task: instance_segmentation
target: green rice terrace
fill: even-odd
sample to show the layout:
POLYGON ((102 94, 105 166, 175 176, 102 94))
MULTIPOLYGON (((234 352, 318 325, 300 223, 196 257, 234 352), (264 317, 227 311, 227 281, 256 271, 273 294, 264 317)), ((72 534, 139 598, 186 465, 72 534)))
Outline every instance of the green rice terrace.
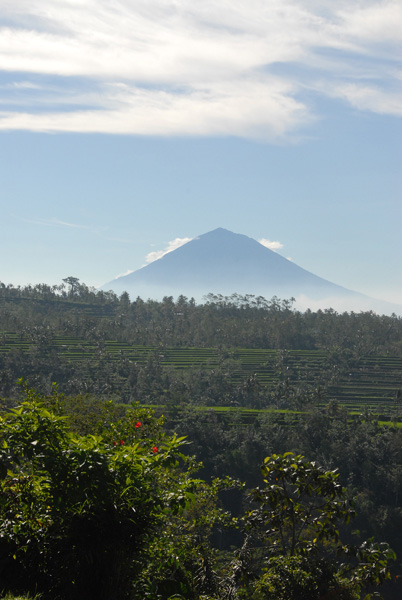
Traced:
MULTIPOLYGON (((99 384, 109 385, 114 393, 124 382, 124 374, 118 366, 125 366, 125 370, 141 370, 158 368, 171 375, 176 374, 179 378, 192 373, 219 373, 233 386, 241 386, 245 382, 261 390, 270 390, 281 384, 283 389, 290 385, 315 386, 319 379, 322 390, 325 383, 325 397, 315 399, 318 406, 333 400, 346 407, 350 411, 359 411, 364 408, 387 414, 396 408, 399 401, 399 391, 402 387, 402 357, 374 355, 348 359, 330 356, 328 352, 321 350, 288 350, 235 348, 223 351, 216 348, 194 348, 190 347, 164 348, 132 344, 107 340, 99 342, 90 342, 78 337, 68 336, 56 336, 44 346, 40 342, 35 344, 25 336, 17 333, 2 332, 0 339, 0 359, 7 365, 7 358, 18 358, 22 366, 35 356, 45 361, 51 359, 61 371, 79 367, 83 377, 96 374, 99 384)), ((21 369, 19 376, 25 375, 21 369)))
POLYGON ((0 284, 0 396, 14 400, 19 393, 16 381, 21 378, 42 393, 47 393, 55 381, 66 395, 88 394, 112 398, 124 403, 139 402, 144 405, 193 406, 273 410, 303 411, 311 407, 320 408, 336 403, 351 412, 371 411, 387 419, 402 414, 402 319, 396 315, 388 316, 371 313, 337 313, 331 310, 301 313, 292 309, 292 301, 234 295, 227 297, 209 295, 201 306, 183 296, 175 300, 169 296, 160 302, 138 298, 132 302, 127 294, 117 295, 92 289, 73 278, 66 278, 67 285, 52 287, 42 285, 17 288, 0 284))

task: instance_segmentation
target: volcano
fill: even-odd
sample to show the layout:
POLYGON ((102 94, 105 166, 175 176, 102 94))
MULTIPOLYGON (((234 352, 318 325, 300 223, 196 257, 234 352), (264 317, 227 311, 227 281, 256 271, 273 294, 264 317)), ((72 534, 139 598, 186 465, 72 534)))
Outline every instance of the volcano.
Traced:
POLYGON ((341 308, 345 310, 375 310, 373 299, 330 282, 311 273, 247 236, 219 228, 203 234, 157 260, 129 274, 118 278, 102 286, 102 290, 112 290, 116 293, 128 292, 132 299, 138 297, 159 300, 166 296, 172 296, 176 298, 181 295, 200 301, 210 293, 228 296, 232 294, 263 296, 268 299, 274 296, 283 299, 296 298, 296 306, 302 308, 341 308))

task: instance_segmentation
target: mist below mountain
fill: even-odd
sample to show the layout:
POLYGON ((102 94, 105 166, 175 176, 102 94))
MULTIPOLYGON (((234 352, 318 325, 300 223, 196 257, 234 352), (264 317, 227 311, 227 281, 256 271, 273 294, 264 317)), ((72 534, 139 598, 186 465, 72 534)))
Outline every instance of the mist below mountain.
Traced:
POLYGON ((301 310, 312 310, 333 308, 338 311, 363 311, 372 310, 377 313, 392 314, 402 314, 402 307, 366 296, 330 282, 311 273, 247 236, 219 228, 210 232, 203 234, 157 260, 127 275, 119 277, 102 286, 102 290, 113 290, 117 295, 127 291, 132 299, 137 298, 161 300, 166 296, 178 297, 182 295, 200 302, 210 293, 226 296, 233 294, 262 296, 269 299, 275 296, 282 299, 295 298, 295 307, 301 310))

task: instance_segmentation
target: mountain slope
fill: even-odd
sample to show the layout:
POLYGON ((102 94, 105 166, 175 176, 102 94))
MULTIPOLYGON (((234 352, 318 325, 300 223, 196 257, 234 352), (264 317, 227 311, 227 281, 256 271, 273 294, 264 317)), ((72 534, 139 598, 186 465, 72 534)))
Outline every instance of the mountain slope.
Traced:
POLYGON ((346 302, 345 306, 360 303, 364 305, 367 297, 332 283, 309 272, 245 235, 233 233, 221 227, 208 233, 203 234, 156 261, 128 275, 120 277, 101 287, 106 290, 111 289, 117 293, 127 291, 133 297, 161 299, 165 296, 177 296, 181 294, 201 301, 203 296, 211 292, 226 295, 234 293, 261 295, 269 299, 275 295, 281 298, 296 297, 300 301, 304 298, 313 305, 325 301, 333 301, 325 307, 334 306, 334 300, 346 302))

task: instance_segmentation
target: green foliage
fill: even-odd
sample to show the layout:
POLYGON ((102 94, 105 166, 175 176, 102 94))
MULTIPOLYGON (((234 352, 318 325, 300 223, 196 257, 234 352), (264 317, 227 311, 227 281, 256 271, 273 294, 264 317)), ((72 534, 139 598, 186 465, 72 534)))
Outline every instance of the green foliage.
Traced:
POLYGON ((352 600, 360 597, 347 587, 343 585, 337 579, 330 564, 323 560, 315 560, 305 556, 277 556, 269 559, 267 568, 262 576, 256 583, 252 596, 252 600, 317 600, 321 598, 327 598, 333 600, 352 600))
POLYGON ((193 502, 186 504, 185 511, 165 514, 164 529, 164 538, 155 538, 152 544, 147 548, 147 565, 135 585, 139 598, 150 598, 154 600, 163 600, 175 592, 187 600, 207 597, 231 600, 234 588, 230 575, 218 573, 216 566, 217 555, 208 542, 213 531, 217 529, 232 528, 237 526, 237 520, 232 518, 229 513, 219 509, 219 495, 223 491, 239 485, 229 478, 216 479, 209 485, 199 480, 196 494, 193 498, 193 502))
POLYGON ((28 595, 30 594, 26 595, 21 596, 21 595, 16 596, 12 594, 7 593, 6 595, 2 596, 1 595, 1 600, 40 600, 40 596, 36 595, 34 596, 28 595))
POLYGON ((260 540, 267 564, 261 577, 257 580, 253 598, 262 599, 314 600, 324 593, 336 594, 336 598, 360 598, 360 592, 369 586, 381 584, 390 577, 389 561, 397 557, 387 544, 375 544, 371 539, 357 547, 350 544, 342 544, 339 533, 339 523, 348 524, 354 515, 354 510, 345 490, 338 481, 338 473, 324 469, 300 455, 288 452, 282 455, 273 455, 265 459, 262 468, 265 486, 251 491, 251 499, 259 506, 244 516, 246 528, 260 540))
MULTIPOLYGON (((3 416, 0 423, 1 434, 0 571, 3 588, 18 592, 39 590, 52 599, 94 598, 98 600, 130 597, 143 598, 159 598, 141 586, 150 564, 156 567, 169 560, 171 550, 181 545, 188 548, 194 533, 185 531, 190 522, 181 515, 196 502, 197 492, 204 493, 206 485, 191 476, 192 468, 180 468, 187 460, 181 452, 183 438, 165 436, 159 429, 159 424, 144 410, 126 416, 123 422, 109 425, 109 421, 98 435, 79 436, 68 429, 68 419, 46 408, 36 395, 28 389, 26 401, 3 416), (132 589, 132 581, 137 581, 136 590, 132 589), (160 555, 155 550, 159 542, 160 555)), ((210 518, 207 535, 220 514, 217 510, 210 518)), ((193 564, 188 560, 188 571, 192 570, 193 564)), ((54 405, 59 405, 56 391, 54 405)), ((217 496, 212 486, 211 497, 217 496)), ((166 586, 166 573, 161 578, 166 586)))
POLYGON ((247 515, 247 527, 262 529, 265 537, 270 540, 269 554, 293 555, 314 552, 326 540, 338 541, 339 537, 338 525, 341 520, 347 523, 354 514, 354 510, 344 488, 339 484, 339 474, 334 471, 327 471, 313 462, 307 460, 302 456, 288 452, 282 455, 275 455, 265 458, 261 469, 265 486, 252 491, 252 499, 258 503, 258 508, 247 515))
POLYGON ((194 476, 202 466, 183 453, 185 438, 163 433, 163 417, 157 419, 152 412, 137 405, 123 411, 111 402, 94 404, 90 421, 94 433, 79 433, 88 426, 74 419, 74 412, 81 404, 73 405, 54 387, 52 395, 44 399, 27 387, 22 405, 4 413, 0 420, 0 578, 4 592, 41 593, 44 600, 102 599, 163 600, 184 598, 188 600, 233 600, 237 598, 315 600, 328 592, 346 600, 357 598, 366 586, 380 584, 389 577, 388 561, 394 557, 387 544, 376 545, 371 541, 355 546, 340 542, 339 523, 347 524, 354 511, 336 472, 324 469, 300 455, 275 454, 264 460, 262 470, 265 485, 250 492, 254 506, 245 516, 246 537, 242 548, 235 552, 220 553, 210 543, 212 537, 225 528, 238 528, 238 519, 219 507, 222 493, 239 493, 240 485, 230 478, 215 478, 209 484, 194 476))

